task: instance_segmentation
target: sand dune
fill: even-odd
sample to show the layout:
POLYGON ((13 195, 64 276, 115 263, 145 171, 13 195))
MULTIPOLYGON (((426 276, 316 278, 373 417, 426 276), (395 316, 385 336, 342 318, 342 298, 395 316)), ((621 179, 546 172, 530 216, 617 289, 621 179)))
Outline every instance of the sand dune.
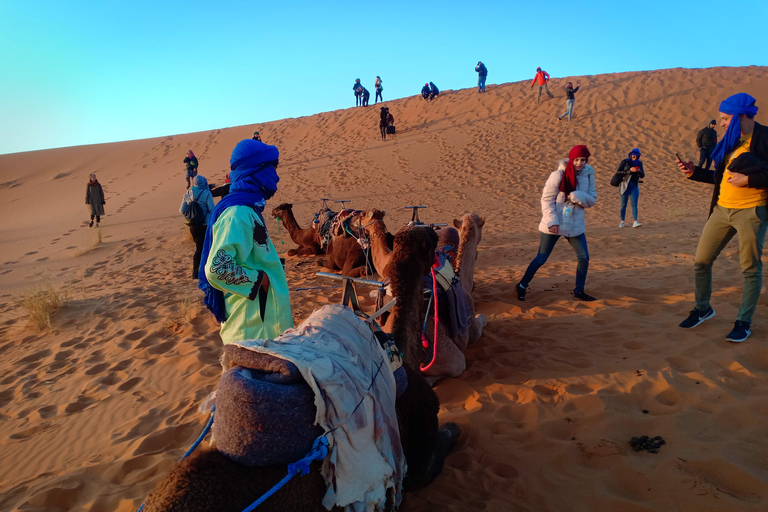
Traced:
MULTIPOLYGON (((490 320, 482 338, 467 350, 467 371, 459 378, 438 383, 442 419, 458 422, 465 430, 442 475, 428 489, 406 496, 404 510, 637 511, 760 511, 768 509, 768 338, 766 296, 761 297, 750 339, 740 346, 724 342, 742 298, 737 245, 728 245, 715 266, 715 319, 691 332, 676 327, 693 304, 693 253, 707 213, 711 187, 686 182, 674 168, 675 152, 694 160, 696 132, 716 115, 720 100, 742 90, 758 98, 760 123, 768 111, 768 67, 681 69, 553 79, 550 86, 557 98, 537 104, 528 82, 488 86, 486 95, 471 89, 444 92, 432 103, 415 96, 388 102, 399 132, 385 142, 378 140, 378 106, 329 112, 302 118, 160 138, 0 156, 0 200, 8 210, 0 224, 0 510, 132 512, 198 435, 203 421, 196 407, 217 384, 221 341, 193 280, 188 278, 193 248, 178 210, 185 185, 181 162, 188 148, 200 158, 200 174, 222 183, 233 146, 258 128, 265 141, 280 147, 280 189, 267 208, 290 201, 301 226, 308 224, 322 197, 350 200, 350 207, 385 209, 392 232, 411 217, 406 204, 428 204, 421 216, 426 222, 448 222, 472 210, 486 217, 475 275, 475 307, 490 320), (598 180, 598 203, 586 214, 591 261, 586 291, 602 299, 591 303, 574 302, 570 296, 575 266, 571 249, 562 243, 536 277, 525 302, 515 300, 514 286, 537 249, 541 188, 549 172, 574 144, 588 144, 598 180), (642 151, 647 174, 640 198, 641 229, 618 229, 618 192, 607 183, 619 163, 634 146, 642 151), (53 331, 31 329, 17 300, 46 281, 69 293, 68 305, 52 316, 53 331), (101 230, 88 229, 83 189, 92 171, 104 186, 107 202, 101 230), (567 78, 580 83, 572 123, 555 119, 566 107, 561 87, 567 78), (627 441, 638 435, 662 436, 666 441, 659 454, 633 451, 627 441)), ((317 278, 315 259, 292 257, 286 265, 296 323, 307 317, 315 307, 340 300, 339 289, 292 290, 334 285, 317 278)), ((270 223, 273 239, 283 251, 294 245, 270 223)))

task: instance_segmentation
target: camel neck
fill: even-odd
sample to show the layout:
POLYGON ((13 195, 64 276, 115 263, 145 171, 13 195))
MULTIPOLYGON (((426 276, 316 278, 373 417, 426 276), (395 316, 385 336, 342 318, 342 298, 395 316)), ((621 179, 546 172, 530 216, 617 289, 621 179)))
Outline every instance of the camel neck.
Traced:
POLYGON ((285 228, 290 231, 294 229, 301 230, 296 220, 292 210, 284 210, 284 214, 282 219, 281 219, 283 223, 285 228))
POLYGON ((393 282, 393 290, 398 290, 397 302, 392 310, 389 324, 392 329, 388 329, 393 335, 398 346, 405 355, 405 362, 413 368, 418 369, 421 355, 420 342, 420 327, 423 320, 423 299, 422 292, 423 284, 420 280, 414 282, 406 289, 399 289, 398 283, 393 282))

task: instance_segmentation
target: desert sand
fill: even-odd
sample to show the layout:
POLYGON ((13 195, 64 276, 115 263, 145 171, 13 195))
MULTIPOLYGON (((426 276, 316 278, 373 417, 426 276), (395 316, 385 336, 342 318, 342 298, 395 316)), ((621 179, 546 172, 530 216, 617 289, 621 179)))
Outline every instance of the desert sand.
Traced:
MULTIPOLYGON (((0 221, 0 510, 133 512, 198 435, 204 423, 197 405, 217 385, 221 339, 190 273, 193 245, 178 209, 185 187, 182 159, 189 148, 200 158, 200 173, 214 183, 223 183, 233 146, 256 129, 281 151, 279 190, 265 210, 290 201, 303 228, 325 198, 350 200, 349 207, 386 209, 387 228, 393 232, 411 217, 405 205, 427 204, 420 217, 427 222, 449 222, 471 211, 486 217, 475 273, 475 305, 489 320, 482 338, 467 350, 468 369, 461 377, 440 381, 441 421, 456 421, 464 430, 442 473, 429 488, 405 496, 405 511, 764 511, 768 503, 768 295, 761 296, 749 340, 739 346, 725 341, 740 304, 742 283, 736 242, 731 242, 715 264, 714 319, 690 331, 676 327, 693 306, 693 254, 708 211, 711 186, 686 181, 676 169, 674 153, 698 161, 695 136, 717 113, 718 102, 735 92, 748 92, 758 99, 758 122, 768 125, 768 67, 677 69, 552 79, 549 86, 557 98, 537 104, 529 81, 450 91, 427 103, 417 96, 388 102, 399 132, 384 143, 378 139, 378 106, 353 108, 275 122, 120 143, 65 148, 0 156, 0 201, 7 211, 0 221), (525 302, 516 301, 514 286, 537 251, 541 188, 548 175, 574 144, 588 144, 597 173, 598 204, 586 213, 591 261, 586 291, 600 299, 586 304, 570 297, 576 267, 572 249, 563 240, 533 281, 525 302), (620 162, 634 146, 641 149, 647 175, 640 192, 640 229, 619 228, 619 194, 608 182, 620 162), (51 316, 52 330, 32 328, 18 300, 47 283, 68 295, 67 303, 51 316), (84 192, 89 173, 96 173, 106 192, 106 214, 99 229, 88 229, 84 192), (639 435, 662 436, 666 441, 657 454, 633 451, 628 441, 639 435), (565 80, 580 82, 572 122, 556 120, 565 109, 565 80)), ((315 258, 288 257, 286 269, 297 324, 317 307, 340 300, 340 289, 294 290, 334 285, 315 276, 315 258)), ((295 246, 270 218, 271 237, 282 251, 295 246)))

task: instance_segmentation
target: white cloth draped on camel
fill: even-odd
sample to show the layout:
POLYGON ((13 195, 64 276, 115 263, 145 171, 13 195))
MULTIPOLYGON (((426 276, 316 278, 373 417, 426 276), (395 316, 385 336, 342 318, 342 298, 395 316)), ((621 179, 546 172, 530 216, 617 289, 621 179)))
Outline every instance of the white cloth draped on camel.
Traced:
MULTIPOLYGON (((406 465, 401 443, 395 407, 396 387, 389 359, 369 327, 347 307, 339 305, 326 305, 317 310, 298 327, 286 330, 281 336, 271 340, 247 340, 235 343, 241 347, 290 361, 295 364, 315 394, 316 421, 327 433, 331 446, 329 455, 323 463, 322 472, 328 488, 322 504, 327 508, 338 505, 350 512, 382 510, 386 502, 388 489, 393 489, 398 506, 406 465)), ((232 365, 225 359, 222 364, 227 368, 232 365)))

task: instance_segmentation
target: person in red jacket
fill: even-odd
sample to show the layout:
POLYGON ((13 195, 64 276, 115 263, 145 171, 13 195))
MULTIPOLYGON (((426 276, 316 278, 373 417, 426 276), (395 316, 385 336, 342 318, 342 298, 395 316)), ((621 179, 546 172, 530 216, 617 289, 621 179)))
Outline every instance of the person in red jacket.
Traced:
POLYGON ((537 66, 536 75, 532 83, 531 88, 538 84, 538 94, 536 103, 539 104, 541 95, 542 87, 546 91, 550 98, 554 98, 554 95, 549 91, 547 83, 550 78, 550 75, 539 67, 537 66))

